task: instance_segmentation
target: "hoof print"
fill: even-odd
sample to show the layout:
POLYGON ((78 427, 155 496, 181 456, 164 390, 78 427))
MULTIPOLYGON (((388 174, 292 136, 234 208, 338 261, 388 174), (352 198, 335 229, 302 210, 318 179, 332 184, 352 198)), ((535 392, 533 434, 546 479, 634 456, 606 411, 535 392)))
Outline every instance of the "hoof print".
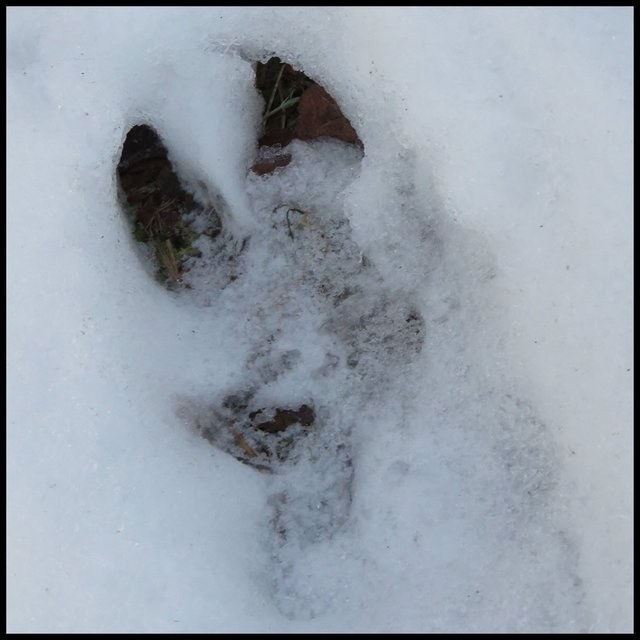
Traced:
MULTIPOLYGON (((167 150, 156 131, 147 125, 136 125, 130 129, 125 139, 117 172, 119 182, 123 195, 123 205, 134 226, 133 232, 136 240, 151 247, 155 255, 156 277, 169 288, 181 282, 187 258, 200 256, 200 251, 192 244, 199 237, 186 219, 191 214, 201 212, 202 208, 183 187, 169 159, 167 150)), ((216 215, 215 227, 219 232, 220 222, 216 215)))

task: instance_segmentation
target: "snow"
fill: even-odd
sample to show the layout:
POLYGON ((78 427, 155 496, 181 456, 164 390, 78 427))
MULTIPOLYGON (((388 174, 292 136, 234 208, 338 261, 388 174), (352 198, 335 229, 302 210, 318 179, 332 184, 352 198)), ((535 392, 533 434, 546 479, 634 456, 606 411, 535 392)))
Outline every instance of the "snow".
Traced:
POLYGON ((505 632, 632 631, 632 285, 633 171, 632 11, 624 8, 215 8, 9 8, 7 14, 7 399, 7 630, 14 632, 505 632), (115 170, 128 128, 143 121, 159 130, 178 172, 199 197, 215 201, 226 229, 191 272, 193 290, 171 293, 153 280, 121 211, 115 170), (291 165, 263 178, 250 173, 262 105, 253 85, 252 62, 276 54, 303 69, 335 97, 364 142, 364 154, 338 141, 293 142, 291 165), (198 436, 198 425, 216 421, 226 395, 249 391, 256 406, 314 402, 319 423, 274 474, 260 473, 198 436), (237 279, 226 285, 227 267, 206 271, 221 247, 236 257, 237 279))

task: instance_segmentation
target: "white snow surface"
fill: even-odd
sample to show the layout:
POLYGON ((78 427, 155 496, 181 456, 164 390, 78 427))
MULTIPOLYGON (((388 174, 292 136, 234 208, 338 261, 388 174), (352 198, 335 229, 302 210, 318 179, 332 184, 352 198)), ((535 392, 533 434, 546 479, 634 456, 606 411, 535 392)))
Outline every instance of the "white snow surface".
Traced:
POLYGON ((628 8, 9 8, 7 12, 7 630, 14 632, 535 632, 627 632, 633 630, 632 459, 633 12, 628 8), (240 252, 238 277, 225 287, 216 273, 194 267, 191 291, 169 292, 148 274, 119 203, 116 167, 128 129, 144 122, 159 131, 180 176, 197 194, 224 202, 222 242, 240 252), (254 87, 254 63, 275 54, 304 70, 336 98, 364 142, 364 153, 335 140, 291 144, 292 164, 263 178, 251 174, 262 103, 254 87), (208 420, 225 394, 251 388, 264 404, 313 402, 319 418, 315 429, 275 474, 262 474, 196 435, 193 420, 208 420), (308 211, 291 214, 291 239, 281 205, 308 211), (413 333, 405 326, 411 314, 424 320, 413 333))

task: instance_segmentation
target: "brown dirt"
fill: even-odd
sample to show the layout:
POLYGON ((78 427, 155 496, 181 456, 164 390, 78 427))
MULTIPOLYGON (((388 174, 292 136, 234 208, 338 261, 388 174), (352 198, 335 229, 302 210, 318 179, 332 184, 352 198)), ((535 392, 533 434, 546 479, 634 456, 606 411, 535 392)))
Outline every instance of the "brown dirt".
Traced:
MULTIPOLYGON (((285 148, 293 139, 308 140, 330 137, 352 144, 363 146, 354 128, 341 111, 336 101, 324 88, 301 72, 274 56, 266 63, 258 63, 256 69, 256 86, 262 95, 265 102, 265 110, 262 133, 258 140, 258 147, 263 148, 285 148)), ((285 166, 290 162, 291 156, 287 154, 267 161, 259 160, 250 169, 258 175, 269 174, 279 167, 285 166)))
POLYGON ((138 241, 151 243, 155 247, 159 273, 170 282, 181 281, 184 255, 180 253, 191 244, 193 234, 183 219, 184 215, 200 208, 191 194, 184 189, 168 157, 168 151, 156 132, 149 125, 135 125, 127 134, 117 172, 120 185, 126 199, 126 209, 134 223, 134 235, 138 241))
POLYGON ((261 409, 257 411, 250 413, 249 416, 256 429, 269 433, 277 433, 285 430, 292 425, 299 424, 302 426, 311 426, 315 420, 315 412, 309 405, 303 404, 297 410, 291 409, 283 409, 279 408, 275 409, 273 418, 271 420, 260 422, 256 425, 256 420, 267 413, 267 409, 261 409))
POLYGON ((245 392, 227 395, 220 405, 199 415, 197 411, 191 419, 197 431, 209 442, 245 464, 257 469, 270 472, 275 470, 274 466, 286 460, 295 448, 296 441, 303 437, 316 422, 316 412, 312 404, 303 404, 297 407, 266 407, 255 409, 251 408, 253 392, 245 392))

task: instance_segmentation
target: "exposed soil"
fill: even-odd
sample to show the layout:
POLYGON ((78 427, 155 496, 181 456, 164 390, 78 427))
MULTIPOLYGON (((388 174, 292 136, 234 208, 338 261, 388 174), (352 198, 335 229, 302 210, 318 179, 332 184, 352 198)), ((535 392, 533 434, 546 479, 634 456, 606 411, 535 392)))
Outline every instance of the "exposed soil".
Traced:
MULTIPOLYGON (((257 63, 256 74, 256 86, 265 101, 265 107, 262 119, 262 132, 258 141, 259 148, 275 149, 284 148, 294 139, 313 140, 321 138, 335 138, 351 144, 362 145, 357 133, 347 118, 343 114, 334 98, 322 87, 302 72, 283 62, 276 56, 264 63, 257 63)), ((252 167, 252 171, 259 175, 270 173, 276 169, 287 165, 291 159, 290 154, 280 154, 265 160, 260 158, 252 167)))
POLYGON ((191 418, 198 432, 212 444, 228 453, 240 461, 262 471, 273 472, 276 465, 287 460, 298 442, 315 425, 316 415, 314 407, 307 403, 295 408, 285 407, 274 407, 254 409, 252 404, 253 392, 242 393, 229 395, 222 401, 221 406, 211 409, 212 413, 206 413, 191 418))
MULTIPOLYGON (((184 271, 184 263, 188 257, 198 256, 200 252, 192 246, 198 235, 185 219, 186 215, 203 210, 190 193, 184 189, 168 157, 168 151, 158 135, 150 126, 143 124, 132 127, 126 137, 117 171, 120 186, 124 194, 125 209, 133 221, 135 240, 151 245, 155 250, 158 278, 168 284, 180 282, 184 271)), ((221 227, 219 218, 216 216, 212 235, 219 233, 221 227)))

